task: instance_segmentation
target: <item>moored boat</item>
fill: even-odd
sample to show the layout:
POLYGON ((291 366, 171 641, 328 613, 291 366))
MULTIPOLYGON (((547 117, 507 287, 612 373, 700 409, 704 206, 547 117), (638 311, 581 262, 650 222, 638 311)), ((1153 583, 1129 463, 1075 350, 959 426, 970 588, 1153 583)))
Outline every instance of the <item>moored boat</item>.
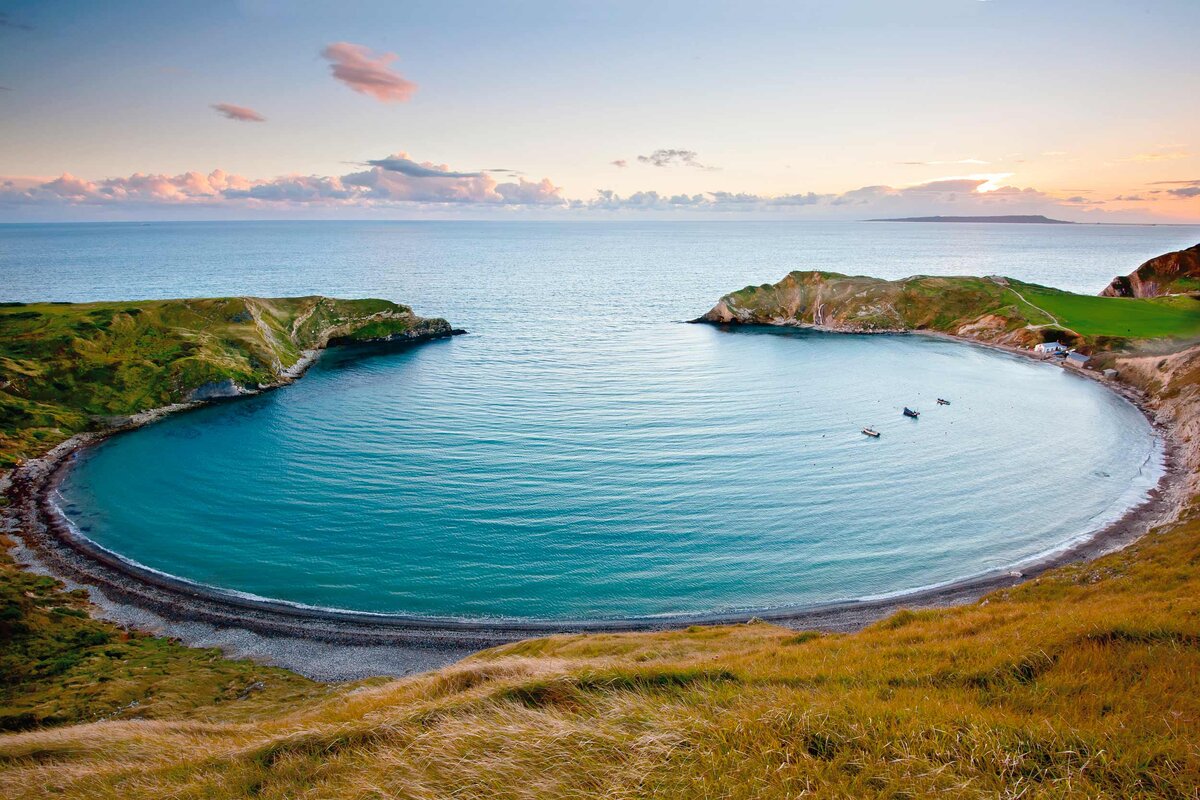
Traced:
POLYGON ((881 433, 868 426, 862 429, 862 433, 870 437, 877 438, 881 437, 881 433))
POLYGON ((906 406, 903 410, 904 416, 916 419, 920 416, 920 412, 909 408, 906 406))
POLYGON ((950 401, 947 400, 942 398, 937 398, 937 404, 940 405, 946 405, 946 406, 950 405, 950 401))

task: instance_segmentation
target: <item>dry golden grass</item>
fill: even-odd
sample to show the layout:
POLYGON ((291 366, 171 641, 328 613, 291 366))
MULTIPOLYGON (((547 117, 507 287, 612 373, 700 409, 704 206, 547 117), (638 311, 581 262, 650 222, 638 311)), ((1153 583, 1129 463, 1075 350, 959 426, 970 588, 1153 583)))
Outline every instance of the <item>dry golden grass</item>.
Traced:
POLYGON ((277 704, 250 722, 119 721, 0 736, 0 795, 9 798, 327 798, 613 798, 890 797, 1197 797, 1200 768, 1200 522, 1193 520, 1147 537, 1133 549, 1071 568, 961 608, 901 613, 856 635, 806 635, 763 624, 708 628, 672 633, 561 636, 523 642, 485 652, 438 673, 388 683, 344 686, 324 700, 277 704))
MULTIPOLYGON (((439 672, 398 681, 373 681, 322 689, 290 684, 249 704, 201 704, 188 716, 98 722, 0 736, 0 797, 7 798, 507 798, 926 798, 1200 798, 1200 508, 1192 507, 1181 522, 1153 532, 1133 547, 1090 563, 1067 567, 964 607, 929 611, 903 611, 857 634, 825 635, 756 624, 659 633, 556 636, 493 649, 439 672)), ((1164 416, 1171 416, 1192 465, 1200 431, 1200 348, 1182 354, 1123 359, 1123 375, 1154 391, 1164 416)))

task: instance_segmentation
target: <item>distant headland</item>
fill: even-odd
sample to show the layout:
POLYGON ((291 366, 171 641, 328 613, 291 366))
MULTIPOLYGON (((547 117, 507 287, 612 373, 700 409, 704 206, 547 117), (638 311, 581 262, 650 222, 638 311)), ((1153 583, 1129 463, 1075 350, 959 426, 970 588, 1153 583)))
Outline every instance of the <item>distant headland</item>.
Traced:
POLYGON ((865 220, 871 222, 921 222, 944 223, 1010 223, 1033 224, 1079 224, 1069 221, 1049 218, 1043 215, 999 215, 995 216, 937 216, 894 218, 879 218, 865 220))

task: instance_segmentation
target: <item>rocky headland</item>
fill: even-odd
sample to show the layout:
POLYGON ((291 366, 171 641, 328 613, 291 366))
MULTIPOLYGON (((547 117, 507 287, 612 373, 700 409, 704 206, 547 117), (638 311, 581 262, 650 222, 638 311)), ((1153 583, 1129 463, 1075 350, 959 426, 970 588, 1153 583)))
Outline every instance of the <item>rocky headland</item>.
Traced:
POLYGON ((1200 243, 1192 247, 1164 254, 1148 260, 1127 276, 1118 276, 1102 291, 1101 296, 1142 298, 1176 294, 1200 294, 1200 243))

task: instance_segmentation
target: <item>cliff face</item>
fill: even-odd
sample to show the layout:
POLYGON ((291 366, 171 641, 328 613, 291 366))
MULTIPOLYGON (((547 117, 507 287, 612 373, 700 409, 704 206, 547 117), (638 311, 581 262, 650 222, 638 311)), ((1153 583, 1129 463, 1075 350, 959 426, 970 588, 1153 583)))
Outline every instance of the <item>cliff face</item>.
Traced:
POLYGON ((708 322, 788 325, 846 332, 873 333, 919 330, 935 331, 1011 345, 1031 345, 1045 340, 1043 329, 1060 336, 1066 332, 1050 329, 1052 319, 1024 302, 1012 283, 1004 278, 946 277, 919 276, 894 281, 816 271, 791 273, 778 283, 746 288, 725 296, 699 320, 708 322))
POLYGON ((1200 294, 1200 244, 1192 247, 1158 256, 1147 261, 1128 276, 1118 276, 1102 291, 1101 296, 1146 298, 1170 294, 1200 294))
POLYGON ((453 332, 446 320, 420 318, 409 307, 382 300, 342 300, 320 297, 274 299, 237 297, 229 298, 82 304, 11 304, 0 306, 0 467, 81 431, 105 426, 105 420, 173 403, 243 394, 293 379, 308 362, 305 352, 344 342, 412 341, 449 336, 453 332))

